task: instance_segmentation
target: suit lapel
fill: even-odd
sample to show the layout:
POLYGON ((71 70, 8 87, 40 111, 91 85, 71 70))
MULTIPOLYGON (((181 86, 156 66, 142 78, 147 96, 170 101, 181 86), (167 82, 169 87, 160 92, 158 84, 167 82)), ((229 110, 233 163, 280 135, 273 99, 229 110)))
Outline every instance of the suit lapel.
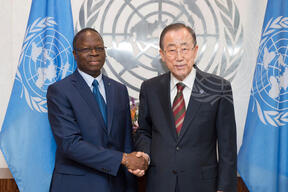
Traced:
POLYGON ((97 102, 92 92, 89 87, 85 81, 82 77, 77 70, 73 73, 73 75, 72 82, 82 97, 86 102, 89 107, 96 117, 99 123, 105 130, 106 132, 105 124, 97 102))
POLYGON ((159 91, 158 95, 160 96, 159 100, 163 109, 165 117, 164 122, 167 122, 167 125, 173 138, 176 140, 177 140, 177 136, 178 137, 176 132, 174 116, 172 110, 171 106, 170 93, 170 72, 165 74, 164 74, 162 79, 160 81, 160 85, 158 91, 159 91))
POLYGON ((113 111, 114 107, 113 107, 115 104, 114 100, 115 96, 114 97, 115 92, 111 85, 110 80, 109 78, 103 75, 102 76, 102 77, 104 84, 106 96, 107 110, 107 126, 108 134, 110 134, 111 130, 113 115, 113 111))
MULTIPOLYGON (((201 103, 195 100, 194 96, 193 98, 193 93, 197 92, 198 83, 199 83, 195 78, 194 84, 193 86, 191 95, 189 100, 189 104, 187 108, 186 113, 184 120, 183 125, 181 129, 180 134, 178 138, 178 142, 180 141, 185 133, 191 126, 189 127, 190 124, 195 117, 196 115, 197 110, 200 108, 201 103)), ((196 72, 196 78, 199 78, 199 74, 197 69, 196 72)))

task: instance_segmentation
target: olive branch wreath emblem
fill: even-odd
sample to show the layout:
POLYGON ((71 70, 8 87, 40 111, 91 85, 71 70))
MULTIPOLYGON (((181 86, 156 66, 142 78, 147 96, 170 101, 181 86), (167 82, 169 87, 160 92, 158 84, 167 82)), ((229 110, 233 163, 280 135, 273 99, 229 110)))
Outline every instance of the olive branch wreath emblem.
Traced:
POLYGON ((97 19, 100 11, 101 6, 104 4, 105 0, 100 0, 93 4, 93 1, 95 0, 85 0, 85 1, 81 6, 79 14, 79 20, 76 24, 75 29, 75 34, 83 28, 88 27, 92 27, 94 23, 97 19))
MULTIPOLYGON (((259 118, 263 124, 267 125, 268 124, 269 124, 275 127, 280 126, 282 126, 288 123, 288 112, 284 111, 280 112, 275 110, 262 110, 262 109, 258 101, 255 98, 256 107, 259 118)), ((279 17, 274 18, 270 19, 262 34, 262 35, 260 43, 260 47, 262 47, 265 42, 269 39, 270 35, 274 33, 279 30, 288 28, 288 17, 279 16, 279 17)), ((254 109, 251 110, 254 111, 254 109)))
POLYGON ((38 33, 40 31, 48 27, 52 27, 53 25, 57 25, 53 17, 45 17, 43 18, 39 17, 29 26, 27 28, 25 32, 23 45, 22 48, 19 61, 19 65, 16 72, 16 77, 15 79, 19 81, 21 83, 22 87, 21 95, 20 97, 22 98, 24 93, 25 99, 30 109, 40 112, 46 113, 47 111, 46 105, 47 103, 46 99, 43 99, 43 98, 30 95, 28 90, 25 85, 24 82, 22 75, 19 70, 23 61, 23 56, 24 58, 25 51, 30 42, 38 33))
MULTIPOLYGON (((229 81, 232 81, 235 77, 237 72, 236 68, 238 67, 241 62, 242 57, 243 53, 243 48, 237 49, 242 44, 243 40, 243 28, 240 22, 240 14, 238 9, 234 2, 230 0, 216 0, 215 2, 218 9, 220 13, 223 24, 225 26, 224 31, 225 41, 224 51, 221 60, 221 64, 216 67, 212 73, 216 74, 218 71, 218 75, 224 77, 230 75, 229 81), (233 54, 229 54, 232 50, 233 54)), ((105 3, 105 0, 85 0, 81 6, 79 14, 79 19, 76 23, 75 28, 75 33, 86 27, 92 27, 96 21, 99 15, 101 6, 105 3)), ((213 103, 222 97, 224 97, 231 102, 233 101, 231 94, 227 92, 227 94, 224 93, 224 95, 219 92, 218 96, 206 94, 202 92, 203 91, 200 87, 195 90, 200 90, 199 94, 196 93, 199 98, 205 102, 209 102, 209 101, 213 103)), ((208 71, 210 66, 209 66, 203 71, 208 71)))
POLYGON ((219 0, 216 0, 215 2, 220 12, 221 17, 224 25, 225 26, 224 31, 226 45, 224 49, 224 53, 221 60, 220 72, 218 75, 225 77, 229 74, 234 74, 228 80, 232 81, 235 77, 237 72, 237 70, 235 70, 239 65, 241 61, 243 53, 242 45, 243 39, 243 28, 241 24, 240 23, 240 14, 238 9, 234 1, 228 0, 223 1, 219 0), (241 48, 238 51, 237 48, 240 45, 241 48), (229 51, 234 53, 229 55, 229 51), (227 65, 230 63, 232 65, 227 65))

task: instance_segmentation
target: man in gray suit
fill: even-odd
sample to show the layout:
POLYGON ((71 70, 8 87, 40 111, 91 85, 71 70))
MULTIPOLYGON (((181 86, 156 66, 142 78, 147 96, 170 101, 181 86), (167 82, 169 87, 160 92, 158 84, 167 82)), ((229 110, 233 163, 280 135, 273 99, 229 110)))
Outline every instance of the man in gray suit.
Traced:
MULTIPOLYGON (((206 73, 197 68, 194 64, 198 49, 195 33, 191 28, 180 23, 168 25, 162 32, 160 38, 160 54, 163 62, 165 62, 169 72, 146 81, 142 83, 140 94, 139 117, 139 128, 136 133, 135 142, 137 151, 141 151, 147 154, 150 159, 150 165, 147 171, 147 191, 152 192, 194 192, 236 191, 237 176, 236 167, 237 148, 236 145, 236 130, 231 86, 229 82, 218 76, 206 73)), ((141 175, 144 171, 134 172, 141 175)))

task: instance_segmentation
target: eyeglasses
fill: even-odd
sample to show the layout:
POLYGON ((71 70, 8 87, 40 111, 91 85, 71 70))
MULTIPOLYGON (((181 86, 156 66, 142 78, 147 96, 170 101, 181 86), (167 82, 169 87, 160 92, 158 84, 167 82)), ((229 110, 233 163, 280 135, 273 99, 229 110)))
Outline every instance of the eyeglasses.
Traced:
POLYGON ((188 47, 180 48, 170 48, 166 50, 163 51, 165 52, 167 56, 171 57, 175 57, 179 52, 183 55, 186 55, 190 53, 195 47, 195 46, 192 48, 186 48, 188 47))
POLYGON ((94 49, 95 51, 95 52, 99 53, 103 53, 105 51, 106 47, 96 47, 92 48, 89 48, 75 49, 75 51, 83 53, 92 53, 94 49))

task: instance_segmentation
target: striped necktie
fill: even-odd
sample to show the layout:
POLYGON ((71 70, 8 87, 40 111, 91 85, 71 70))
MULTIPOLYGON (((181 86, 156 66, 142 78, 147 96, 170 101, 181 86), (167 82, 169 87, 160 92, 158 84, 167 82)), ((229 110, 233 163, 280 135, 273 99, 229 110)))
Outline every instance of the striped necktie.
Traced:
POLYGON ((100 92, 98 86, 99 84, 97 80, 94 80, 92 84, 93 86, 93 93, 96 99, 100 110, 104 121, 106 126, 107 126, 107 109, 106 104, 103 97, 100 92))
POLYGON ((183 124, 186 111, 184 98, 183 95, 183 90, 185 87, 186 86, 182 83, 178 83, 176 84, 177 88, 177 93, 173 102, 173 106, 172 107, 175 121, 176 131, 178 135, 179 135, 183 124))

